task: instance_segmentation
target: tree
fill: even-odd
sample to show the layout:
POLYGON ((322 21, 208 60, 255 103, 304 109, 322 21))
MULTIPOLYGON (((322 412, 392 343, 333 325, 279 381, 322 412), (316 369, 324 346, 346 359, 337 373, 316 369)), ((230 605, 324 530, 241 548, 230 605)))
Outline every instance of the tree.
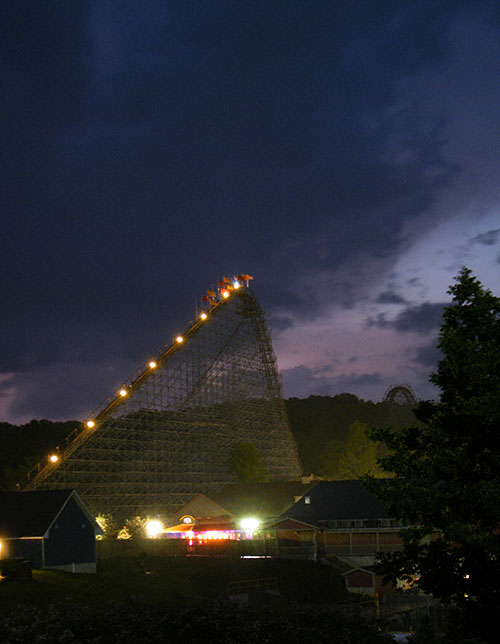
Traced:
POLYGON ((305 473, 312 473, 325 476, 325 451, 331 441, 329 452, 333 455, 338 451, 339 443, 343 444, 347 439, 349 426, 357 420, 369 427, 376 427, 387 424, 397 430, 416 421, 411 406, 385 401, 378 403, 359 399, 353 394, 343 393, 332 397, 314 395, 304 399, 291 398, 284 401, 291 428, 305 473))
POLYGON ((117 536, 118 539, 137 539, 146 537, 146 525, 147 519, 136 516, 125 521, 125 526, 120 530, 117 536))
POLYGON ((236 476, 238 481, 246 483, 253 482, 265 482, 269 479, 260 454, 254 443, 239 443, 234 447, 228 460, 228 465, 231 470, 236 476))
POLYGON ((366 483, 384 503, 392 515, 402 520, 407 529, 403 530, 404 547, 402 552, 381 556, 380 569, 389 580, 418 578, 418 587, 448 602, 454 602, 469 631, 489 641, 497 641, 500 616, 500 301, 464 268, 448 291, 452 296, 452 303, 445 308, 438 346, 443 356, 430 380, 440 388, 440 401, 421 403, 415 412, 422 426, 408 427, 398 434, 386 428, 371 431, 372 438, 386 443, 391 452, 380 461, 384 468, 396 474, 381 485, 372 479, 366 483))
POLYGON ((104 540, 116 539, 120 531, 120 527, 114 518, 112 514, 108 513, 99 514, 96 518, 96 521, 103 532, 102 536, 97 538, 101 540, 106 539, 104 540))
POLYGON ((357 420, 349 426, 346 441, 332 440, 328 442, 321 458, 321 473, 329 478, 341 480, 351 480, 358 479, 363 475, 370 473, 377 475, 383 475, 377 463, 377 444, 371 440, 367 434, 367 425, 357 420))

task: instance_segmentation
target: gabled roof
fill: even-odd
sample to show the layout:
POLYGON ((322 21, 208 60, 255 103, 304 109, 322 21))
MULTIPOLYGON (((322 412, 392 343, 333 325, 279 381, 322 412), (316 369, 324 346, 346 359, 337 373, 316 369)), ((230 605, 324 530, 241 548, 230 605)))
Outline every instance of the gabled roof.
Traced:
POLYGON ((229 511, 213 500, 212 495, 210 497, 203 493, 199 493, 182 507, 180 511, 176 512, 175 516, 179 518, 185 515, 190 515, 196 518, 203 517, 208 517, 212 518, 217 517, 227 517, 231 515, 229 511))
POLYGON ((78 495, 74 490, 67 489, 65 490, 47 490, 20 492, 0 492, 0 538, 43 537, 47 535, 48 531, 68 502, 70 498, 74 498, 84 514, 93 524, 95 534, 101 534, 102 532, 95 520, 78 495))
POLYGON ((288 481, 286 482, 254 483, 237 483, 225 485, 220 491, 210 494, 210 498, 228 510, 234 517, 239 517, 243 514, 253 514, 263 519, 278 517, 288 508, 295 503, 296 499, 309 492, 318 482, 304 483, 297 481, 288 481))
POLYGON ((222 517, 238 519, 245 515, 254 515, 263 520, 277 518, 299 498, 308 492, 318 482, 303 483, 299 481, 290 481, 286 482, 254 483, 240 483, 228 484, 218 491, 207 493, 199 493, 178 511, 169 518, 173 524, 184 515, 188 514, 193 516, 197 519, 222 517))
POLYGON ((286 517, 276 522, 267 525, 266 528, 276 530, 297 530, 295 531, 315 529, 317 527, 299 520, 286 517))
POLYGON ((284 516, 308 523, 318 525, 323 522, 337 520, 375 519, 392 518, 383 507, 375 496, 366 490, 360 481, 354 480, 347 481, 321 481, 311 488, 305 496, 282 514, 284 516))

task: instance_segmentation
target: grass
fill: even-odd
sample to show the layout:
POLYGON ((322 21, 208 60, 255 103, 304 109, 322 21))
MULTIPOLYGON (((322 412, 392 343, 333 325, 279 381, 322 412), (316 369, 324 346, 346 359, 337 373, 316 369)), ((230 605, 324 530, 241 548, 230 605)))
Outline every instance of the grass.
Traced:
POLYGON ((275 578, 282 597, 288 600, 305 603, 324 603, 349 601, 350 594, 345 591, 342 578, 331 568, 308 561, 290 561, 270 559, 250 559, 203 557, 149 557, 139 558, 120 558, 99 560, 97 574, 74 574, 57 571, 33 571, 33 580, 0 579, 0 612, 20 603, 39 605, 69 601, 75 601, 82 605, 93 605, 111 601, 125 601, 132 597, 142 602, 155 605, 198 598, 223 599, 228 597, 228 582, 268 578, 275 578))
POLYGON ((216 641, 220 644, 229 644, 237 641, 241 644, 280 644, 283 640, 290 644, 316 644, 320 642, 340 644, 385 644, 391 640, 375 626, 359 618, 349 617, 329 608, 329 603, 350 601, 342 579, 332 568, 308 561, 211 557, 142 557, 99 560, 97 574, 74 574, 56 571, 33 571, 33 579, 0 579, 0 642, 7 644, 22 644, 42 641, 49 642, 108 644, 125 641, 158 644, 170 643, 197 644, 201 641, 216 641), (262 602, 245 606, 228 600, 228 582, 275 578, 282 598, 275 602, 269 596, 262 602))

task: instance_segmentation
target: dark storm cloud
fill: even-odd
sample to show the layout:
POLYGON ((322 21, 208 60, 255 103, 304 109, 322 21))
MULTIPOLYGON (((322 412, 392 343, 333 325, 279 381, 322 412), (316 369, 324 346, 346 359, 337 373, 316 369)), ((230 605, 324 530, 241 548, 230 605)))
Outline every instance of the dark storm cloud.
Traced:
POLYGON ((0 383, 0 396, 8 396, 11 390, 16 393, 9 410, 12 415, 27 419, 44 417, 61 419, 72 418, 82 419, 87 416, 110 395, 119 388, 124 381, 123 374, 130 376, 135 370, 136 365, 128 361, 116 361, 97 364, 70 363, 60 362, 57 366, 51 365, 27 374, 17 374, 0 383))
POLYGON ((378 304, 407 304, 407 301, 397 293, 390 291, 384 291, 375 298, 374 302, 378 304))
POLYGON ((427 333, 432 331, 438 329, 442 321, 443 310, 446 303, 424 303, 420 305, 409 307, 402 311, 396 318, 391 320, 387 319, 386 314, 382 313, 375 317, 368 320, 367 325, 382 328, 391 328, 401 332, 408 332, 427 333))
MULTIPOLYGON (((444 158, 435 134, 414 134, 409 140, 414 150, 413 161, 396 165, 382 158, 385 142, 394 122, 386 111, 394 97, 398 77, 438 63, 445 54, 441 37, 446 12, 431 7, 398 16, 382 3, 372 8, 375 21, 361 9, 355 14, 322 2, 315 9, 299 3, 287 12, 269 3, 206 6, 203 2, 180 7, 130 2, 124 4, 84 5, 80 12, 57 5, 58 17, 45 8, 41 31, 22 14, 12 28, 12 75, 31 91, 12 106, 21 113, 25 101, 43 108, 29 115, 30 140, 43 140, 41 155, 28 163, 35 190, 24 192, 26 228, 39 242, 22 247, 22 231, 18 229, 20 254, 29 253, 28 265, 40 261, 42 273, 28 276, 34 287, 42 287, 63 267, 68 279, 93 288, 97 299, 106 298, 111 307, 132 303, 135 283, 153 298, 159 291, 153 275, 164 281, 192 280, 209 266, 212 249, 222 247, 229 267, 241 260, 240 239, 245 239, 246 259, 276 290, 287 291, 286 273, 291 277, 308 266, 340 264, 349 256, 353 243, 381 254, 395 248, 402 221, 422 211, 434 200, 435 181, 425 176, 424 167, 430 162, 450 178, 456 171, 444 158), (335 239, 318 258, 316 250, 322 237, 335 239), (197 270, 186 268, 186 256, 196 261, 197 270), (292 251, 283 246, 284 239, 296 241, 292 251), (42 46, 48 37, 54 43, 49 52, 42 46), (415 33, 426 32, 424 48, 415 33), (66 47, 69 33, 78 35, 66 47)), ((16 173, 33 151, 25 146, 13 154, 10 165, 16 173)), ((78 303, 70 290, 65 305, 76 310, 78 303)), ((26 129, 24 121, 15 120, 16 134, 26 129)), ((315 304, 294 298, 295 308, 315 304)), ((19 279, 28 278, 21 266, 19 279)))
POLYGON ((496 245, 500 240, 500 229, 494 229, 478 235, 471 240, 472 243, 478 243, 482 245, 491 246, 496 245))
MULTIPOLYGON (((448 155, 447 101, 439 95, 431 113, 415 97, 402 102, 410 87, 423 88, 456 57, 449 31, 451 20, 469 7, 467 2, 359 3, 251 1, 171 3, 102 1, 4 4, 0 10, 0 57, 5 80, 0 110, 3 124, 1 190, 3 227, 0 242, 2 285, 0 371, 24 372, 16 411, 36 400, 70 400, 61 382, 53 380, 54 397, 48 396, 40 378, 58 365, 80 364, 83 372, 106 360, 141 361, 173 336, 194 314, 197 297, 226 272, 247 271, 255 275, 256 292, 265 308, 277 314, 276 329, 283 329, 301 316, 313 320, 332 303, 351 310, 364 296, 364 281, 343 267, 348 263, 371 267, 371 260, 391 262, 405 243, 404 227, 432 208, 463 167, 448 155)), ((408 309, 392 323, 381 318, 375 323, 403 330, 426 327, 416 310, 408 309)), ((474 11, 489 20, 489 3, 480 3, 474 11)), ((380 294, 381 303, 398 304, 388 292, 380 294)), ((329 386, 317 373, 317 387, 329 386)))
POLYGON ((366 373, 368 374, 355 375, 357 374, 349 375, 345 375, 335 378, 334 383, 337 392, 348 391, 354 391, 367 386, 379 385, 383 382, 384 378, 381 373, 366 373))
POLYGON ((382 386, 384 381, 382 375, 378 373, 357 374, 343 374, 339 376, 332 376, 328 377, 322 374, 323 369, 312 369, 302 365, 294 368, 281 371, 284 393, 286 397, 306 397, 310 395, 335 395, 344 392, 349 392, 358 391, 360 387, 382 386))
POLYGON ((303 365, 294 368, 281 371, 284 395, 287 397, 306 397, 309 395, 328 395, 331 387, 331 384, 328 378, 316 375, 315 371, 303 365))
POLYGON ((437 347, 437 337, 436 340, 423 347, 418 347, 416 351, 416 359, 417 363, 425 367, 430 367, 434 370, 436 369, 438 362, 443 357, 441 351, 437 347))

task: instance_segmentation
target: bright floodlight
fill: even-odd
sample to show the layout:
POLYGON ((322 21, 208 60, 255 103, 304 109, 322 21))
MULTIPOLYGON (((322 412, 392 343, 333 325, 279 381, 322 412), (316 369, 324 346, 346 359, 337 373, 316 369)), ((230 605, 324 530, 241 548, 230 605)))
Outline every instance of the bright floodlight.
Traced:
POLYGON ((91 428, 95 426, 95 422, 92 420, 88 420, 86 424, 87 424, 87 427, 91 428))
POLYGON ((121 389, 119 392, 120 396, 123 397, 127 396, 127 392, 126 389, 121 389))
POLYGON ((152 538, 156 537, 163 532, 163 526, 160 520, 151 520, 146 523, 146 532, 148 537, 152 538))
POLYGON ((260 525, 260 520, 254 517, 247 517, 249 518, 245 518, 240 521, 240 525, 243 529, 251 532, 256 530, 260 525))
POLYGON ((155 361, 150 361, 149 363, 149 367, 153 369, 156 368, 157 364, 155 361))
POLYGON ((233 283, 233 287, 236 289, 240 288, 241 285, 239 281, 235 280, 233 283))
POLYGON ((183 336, 179 335, 176 338, 177 343, 182 343, 184 339, 183 336))
POLYGON ((228 298, 229 296, 229 292, 227 291, 223 291, 222 294, 223 298, 228 298))
POLYGON ((56 463, 59 459, 59 457, 55 454, 51 454, 53 455, 50 455, 49 459, 51 463, 56 463))
POLYGON ((206 320, 208 316, 207 315, 204 311, 203 313, 201 313, 200 317, 202 320, 206 320))

